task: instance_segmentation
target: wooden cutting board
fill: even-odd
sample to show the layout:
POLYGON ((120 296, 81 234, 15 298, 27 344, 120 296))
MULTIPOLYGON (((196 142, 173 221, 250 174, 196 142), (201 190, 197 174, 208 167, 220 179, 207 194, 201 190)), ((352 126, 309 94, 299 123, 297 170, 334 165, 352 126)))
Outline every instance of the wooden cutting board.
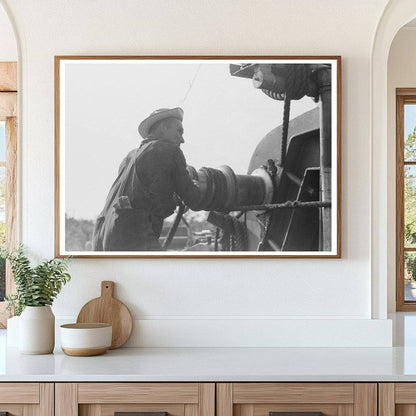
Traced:
POLYGON ((112 325, 112 340, 111 349, 117 348, 123 345, 130 337, 132 330, 132 317, 127 307, 120 301, 113 297, 115 283, 111 281, 101 281, 101 296, 90 301, 83 306, 78 315, 77 319, 77 323, 107 323, 112 325))

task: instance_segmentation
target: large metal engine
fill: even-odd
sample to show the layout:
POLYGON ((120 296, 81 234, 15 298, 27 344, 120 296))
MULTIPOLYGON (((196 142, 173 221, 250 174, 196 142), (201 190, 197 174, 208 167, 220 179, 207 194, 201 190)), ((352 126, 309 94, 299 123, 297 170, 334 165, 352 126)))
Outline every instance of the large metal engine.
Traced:
POLYGON ((236 174, 229 165, 216 168, 204 167, 198 170, 189 167, 190 174, 199 184, 201 198, 197 210, 209 211, 208 221, 217 226, 213 251, 331 251, 331 66, 311 64, 265 64, 230 65, 230 76, 252 79, 252 86, 272 99, 285 102, 280 125, 265 136, 259 143, 253 155, 246 175, 236 174), (298 100, 306 96, 310 97, 320 105, 289 122, 291 100, 298 100))

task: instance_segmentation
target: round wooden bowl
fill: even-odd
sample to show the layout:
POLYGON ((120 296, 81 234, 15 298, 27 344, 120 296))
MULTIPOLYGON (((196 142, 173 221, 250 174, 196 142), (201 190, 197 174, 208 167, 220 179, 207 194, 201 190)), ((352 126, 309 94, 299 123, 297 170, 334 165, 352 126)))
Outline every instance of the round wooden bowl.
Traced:
POLYGON ((112 335, 112 327, 110 324, 102 323, 75 323, 71 324, 61 325, 60 329, 61 341, 61 347, 65 354, 72 356, 90 356, 103 354, 111 347, 112 335))

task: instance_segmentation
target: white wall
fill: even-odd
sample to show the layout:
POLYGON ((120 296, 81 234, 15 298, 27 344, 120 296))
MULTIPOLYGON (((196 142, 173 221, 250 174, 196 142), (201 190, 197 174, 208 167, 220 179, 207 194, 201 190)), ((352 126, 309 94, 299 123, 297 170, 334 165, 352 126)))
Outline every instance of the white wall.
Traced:
POLYGON ((4 9, 0 6, 0 61, 17 61, 18 59, 17 45, 11 22, 7 14, 4 9))
POLYGON ((403 27, 396 35, 391 46, 388 63, 388 168, 388 213, 389 219, 388 224, 389 228, 388 247, 388 308, 389 312, 394 312, 396 307, 395 299, 396 293, 395 281, 396 273, 396 246, 395 248, 396 236, 395 218, 396 208, 395 204, 396 198, 396 188, 395 184, 396 172, 396 161, 395 157, 396 153, 396 88, 416 88, 416 55, 414 52, 416 49, 416 27, 403 27))
POLYGON ((390 342, 390 326, 383 321, 378 327, 371 319, 371 239, 370 196, 371 192, 370 93, 370 56, 372 39, 386 1, 372 0, 321 0, 317 2, 276 0, 242 0, 198 2, 189 0, 162 1, 126 0, 121 3, 113 0, 58 0, 0 0, 11 11, 21 40, 22 61, 21 84, 21 145, 22 169, 21 206, 22 242, 38 257, 52 257, 54 244, 54 94, 53 55, 161 55, 165 54, 260 55, 341 55, 343 84, 342 139, 342 259, 213 260, 73 259, 71 268, 73 279, 55 303, 54 310, 58 316, 73 319, 84 302, 98 295, 100 281, 105 279, 117 281, 117 294, 130 308, 143 335, 161 331, 179 331, 181 340, 170 341, 170 337, 137 337, 134 342, 141 345, 195 345, 201 340, 195 328, 206 329, 216 345, 240 345, 239 336, 248 332, 258 345, 286 345, 331 344, 335 330, 345 334, 334 345, 356 345, 362 335, 368 344, 385 345, 390 342), (229 340, 215 332, 214 328, 235 329, 234 340, 229 340), (316 328, 315 337, 301 337, 306 328, 316 328), (250 319, 266 319, 253 324, 250 319), (295 325, 293 319, 302 320, 295 325))

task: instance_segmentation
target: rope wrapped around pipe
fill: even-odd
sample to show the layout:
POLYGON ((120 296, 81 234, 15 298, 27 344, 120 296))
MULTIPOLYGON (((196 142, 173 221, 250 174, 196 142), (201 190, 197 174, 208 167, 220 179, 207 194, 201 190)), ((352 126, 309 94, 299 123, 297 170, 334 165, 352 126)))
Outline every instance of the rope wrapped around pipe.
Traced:
MULTIPOLYGON (((310 82, 311 70, 309 65, 305 64, 291 64, 287 65, 271 65, 271 73, 277 78, 283 80, 284 87, 280 89, 262 89, 263 92, 271 98, 276 100, 283 101, 286 97, 292 100, 298 100, 304 97, 308 93, 310 86, 310 82)), ((276 85, 281 85, 281 83, 277 83, 276 85)))
POLYGON ((278 209, 291 209, 314 208, 320 208, 329 207, 333 206, 331 202, 315 201, 304 202, 300 201, 288 201, 284 203, 269 204, 257 205, 252 205, 236 207, 230 208, 230 212, 233 211, 238 211, 242 212, 251 211, 268 211, 278 209))

